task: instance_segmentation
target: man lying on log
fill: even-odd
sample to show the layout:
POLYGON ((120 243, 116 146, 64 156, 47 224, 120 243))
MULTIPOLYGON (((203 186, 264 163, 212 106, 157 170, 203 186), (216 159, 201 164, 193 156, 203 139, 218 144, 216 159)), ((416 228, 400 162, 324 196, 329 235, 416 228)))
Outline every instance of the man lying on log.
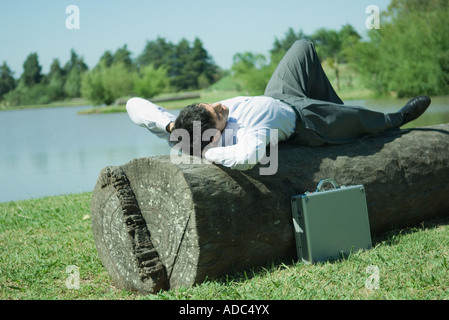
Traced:
MULTIPOLYGON (((148 129, 161 138, 167 139, 172 146, 176 144, 180 135, 172 135, 178 130, 184 130, 189 134, 188 153, 198 156, 202 156, 209 161, 238 170, 246 170, 251 168, 265 156, 266 146, 283 141, 308 146, 348 143, 365 136, 374 136, 386 131, 398 128, 422 115, 431 103, 429 96, 419 96, 412 99, 399 111, 388 114, 356 106, 344 105, 330 83, 321 65, 313 44, 309 41, 298 40, 291 47, 280 62, 268 83, 263 96, 249 97, 241 96, 211 104, 199 103, 187 106, 182 110, 177 118, 161 107, 143 99, 131 98, 126 105, 129 116, 135 123, 148 129)), ((186 153, 186 147, 181 150, 186 153)))

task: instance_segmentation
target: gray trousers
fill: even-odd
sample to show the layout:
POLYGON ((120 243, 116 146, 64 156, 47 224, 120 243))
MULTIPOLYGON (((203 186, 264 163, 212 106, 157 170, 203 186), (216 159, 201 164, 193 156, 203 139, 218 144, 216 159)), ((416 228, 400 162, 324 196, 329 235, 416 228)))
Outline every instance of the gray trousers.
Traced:
POLYGON ((277 67, 267 85, 264 95, 278 99, 292 106, 297 114, 297 127, 289 142, 310 146, 318 146, 326 143, 333 144, 339 144, 352 142, 365 136, 376 135, 391 129, 397 128, 401 125, 403 118, 401 112, 386 114, 361 107, 344 105, 330 83, 321 65, 313 44, 309 41, 303 40, 297 40, 287 52, 277 67))

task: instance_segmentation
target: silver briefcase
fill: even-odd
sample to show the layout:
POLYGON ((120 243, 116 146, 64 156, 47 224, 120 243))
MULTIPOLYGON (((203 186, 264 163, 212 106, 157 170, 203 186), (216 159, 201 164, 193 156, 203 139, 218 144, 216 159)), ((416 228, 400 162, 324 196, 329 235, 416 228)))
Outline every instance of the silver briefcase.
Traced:
POLYGON ((291 203, 296 245, 299 260, 306 263, 311 263, 339 258, 346 254, 362 249, 369 249, 372 245, 365 191, 364 185, 346 186, 339 186, 336 181, 328 177, 320 181, 315 192, 308 192, 291 197, 291 203), (323 185, 330 182, 335 188, 323 191, 323 185))

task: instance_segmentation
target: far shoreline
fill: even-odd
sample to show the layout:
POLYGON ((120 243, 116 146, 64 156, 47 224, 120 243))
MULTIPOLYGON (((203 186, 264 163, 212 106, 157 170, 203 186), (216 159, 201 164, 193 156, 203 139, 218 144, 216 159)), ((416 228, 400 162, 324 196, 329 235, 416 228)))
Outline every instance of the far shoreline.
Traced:
MULTIPOLYGON (((250 94, 241 90, 223 90, 203 89, 203 90, 180 92, 165 93, 152 98, 145 98, 168 110, 174 110, 181 109, 190 104, 198 102, 207 102, 211 103, 239 96, 250 96, 250 94)), ((87 98, 75 98, 68 100, 55 101, 47 104, 8 106, 0 105, 0 111, 21 110, 40 109, 58 107, 79 107, 84 106, 91 107, 78 113, 81 114, 96 114, 122 112, 126 112, 126 101, 134 96, 127 96, 117 100, 115 104, 109 105, 102 105, 94 106, 87 98)), ((380 97, 376 96, 368 89, 355 89, 344 88, 339 94, 342 100, 381 99, 387 97, 380 97)), ((388 96, 388 98, 394 98, 394 96, 388 96)))

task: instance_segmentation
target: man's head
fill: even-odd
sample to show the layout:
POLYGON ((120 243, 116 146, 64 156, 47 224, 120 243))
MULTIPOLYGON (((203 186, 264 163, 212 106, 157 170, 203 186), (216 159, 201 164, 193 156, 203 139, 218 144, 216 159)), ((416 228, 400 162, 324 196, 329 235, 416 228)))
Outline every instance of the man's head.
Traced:
POLYGON ((199 141, 201 148, 201 152, 210 142, 217 142, 226 125, 229 114, 229 109, 220 103, 211 104, 203 103, 195 103, 184 108, 180 113, 175 122, 175 129, 184 129, 189 133, 191 146, 190 151, 192 155, 194 140, 197 144, 199 141), (209 129, 216 129, 216 133, 213 134, 209 140, 203 141, 203 133, 209 129), (194 121, 200 122, 200 135, 195 137, 194 134, 194 121))

